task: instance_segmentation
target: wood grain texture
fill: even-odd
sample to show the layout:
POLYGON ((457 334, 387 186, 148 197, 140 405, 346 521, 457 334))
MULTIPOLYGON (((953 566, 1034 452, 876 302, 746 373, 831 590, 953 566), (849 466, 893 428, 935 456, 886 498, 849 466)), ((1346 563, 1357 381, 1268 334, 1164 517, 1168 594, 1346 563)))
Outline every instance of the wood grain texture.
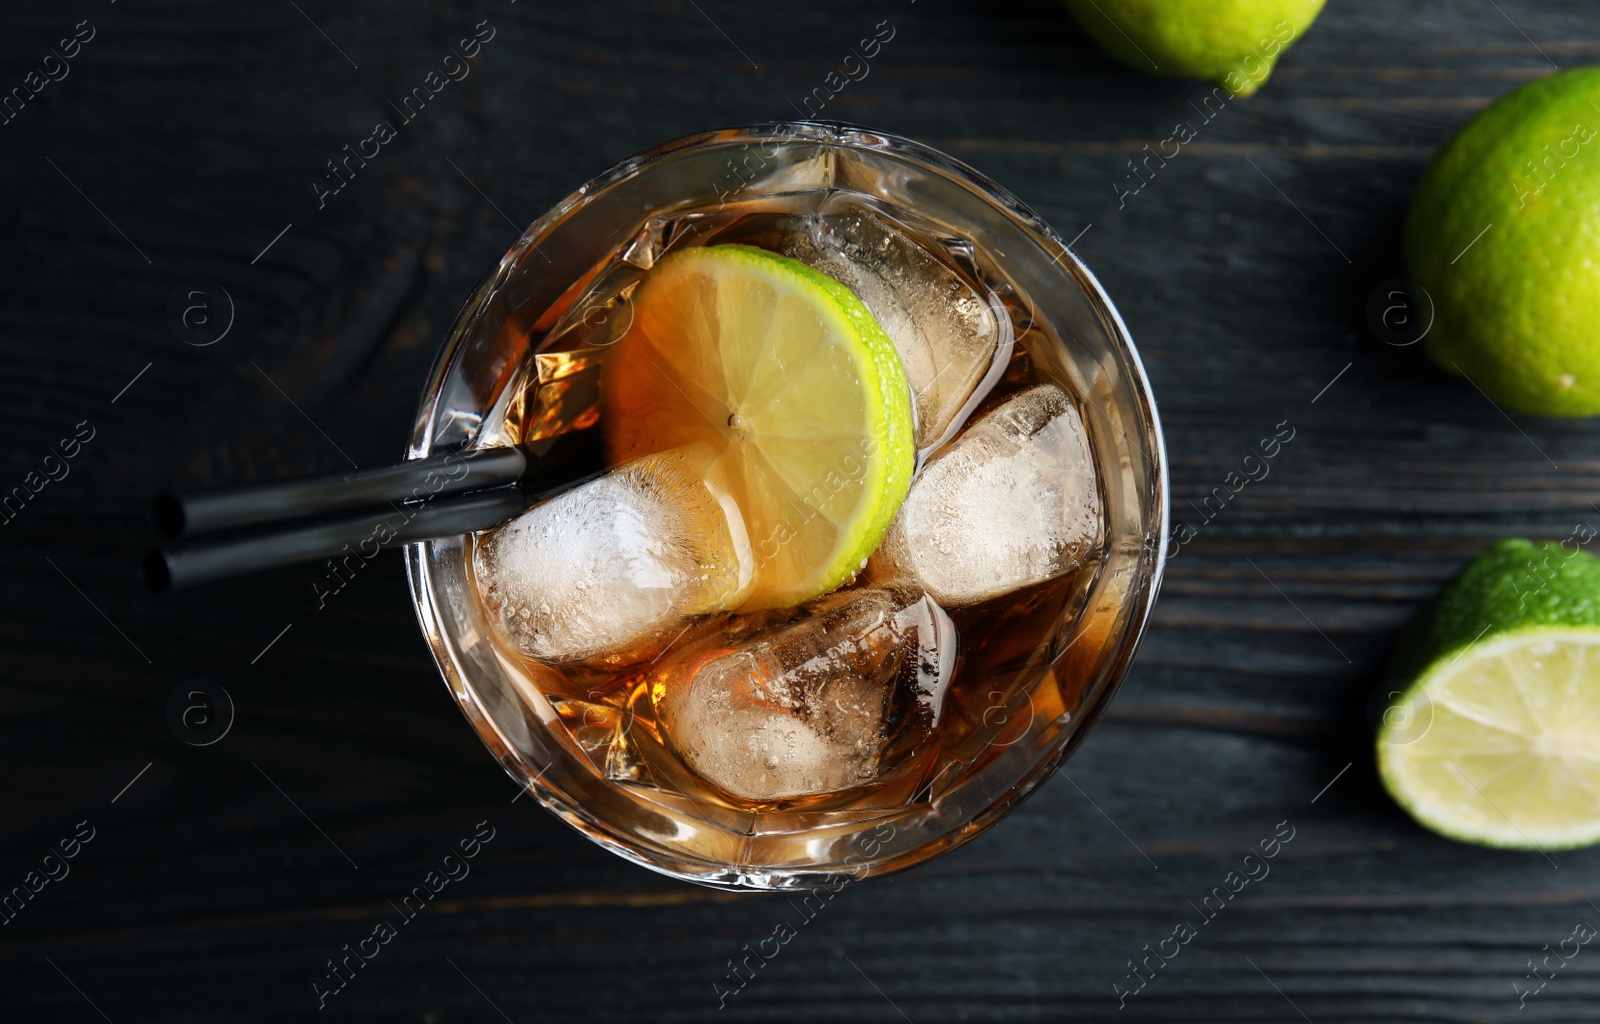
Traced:
POLYGON ((1470 554, 1500 535, 1564 537, 1580 522, 1600 526, 1595 424, 1506 419, 1477 392, 1367 329, 1368 295, 1401 272, 1396 235, 1411 190, 1435 148, 1493 98, 1552 69, 1600 60, 1600 26, 1588 4, 1550 0, 1335 0, 1257 98, 1230 103, 1137 195, 1118 208, 1127 162, 1195 114, 1208 86, 1141 77, 1114 64, 1049 0, 892 0, 771 5, 643 0, 589 3, 121 0, 11 0, 0 19, 0 92, 14 86, 82 19, 97 30, 72 67, 0 130, 0 483, 10 488, 82 420, 96 437, 0 534, 0 892, 19 882, 81 820, 97 829, 70 867, 0 929, 0 1019, 26 1021, 968 1020, 1434 1022, 1593 1021, 1600 992, 1600 950, 1584 950, 1520 1010, 1513 986, 1580 921, 1600 921, 1600 852, 1511 855, 1451 844, 1420 830, 1381 794, 1371 765, 1366 708, 1396 629, 1470 554), (1109 714, 1058 778, 978 842, 901 877, 845 889, 720 1010, 728 960, 798 915, 787 900, 701 891, 626 865, 515 795, 448 698, 417 632, 397 558, 379 559, 319 610, 309 568, 153 600, 134 578, 148 495, 167 485, 253 479, 387 461, 399 454, 424 373, 455 310, 522 225, 611 163, 662 140, 714 126, 781 118, 885 18, 898 34, 824 114, 912 136, 972 163, 1073 237, 1139 340, 1165 420, 1176 518, 1199 528, 1172 563, 1144 648, 1109 714), (320 1012, 312 986, 341 945, 356 942, 480 820, 498 829, 479 859, 320 1012), (321 210, 311 184, 481 21, 497 30, 475 63, 321 210), (1113 993, 1144 945, 1167 937, 1280 821, 1296 830, 1284 853, 1124 1007, 1113 993), (238 709, 232 731, 213 747, 187 747, 167 725, 168 696, 198 678, 225 686, 238 709), (238 308, 229 336, 209 347, 185 346, 166 326, 169 298, 192 279, 225 286, 238 308), (1272 467, 1207 523, 1196 506, 1282 420, 1297 430, 1272 467))

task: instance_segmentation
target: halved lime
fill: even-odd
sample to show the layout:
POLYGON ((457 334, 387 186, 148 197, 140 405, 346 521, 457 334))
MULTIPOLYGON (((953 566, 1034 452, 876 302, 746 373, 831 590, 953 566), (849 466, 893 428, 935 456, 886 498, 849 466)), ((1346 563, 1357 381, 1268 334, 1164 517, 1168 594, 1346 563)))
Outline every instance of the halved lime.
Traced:
POLYGON ((1400 663, 1427 664, 1411 685, 1397 691, 1380 727, 1377 746, 1380 775, 1390 794, 1424 825, 1448 837, 1489 846, 1540 850, 1576 847, 1600 841, 1600 571, 1600 560, 1573 547, 1508 539, 1479 556, 1419 617, 1403 642, 1400 663))
POLYGON ((827 592, 849 579, 880 542, 908 490, 914 459, 910 390, 896 348, 861 300, 839 282, 797 261, 747 246, 720 245, 680 250, 658 261, 635 292, 633 322, 608 358, 602 381, 602 425, 615 462, 690 444, 708 444, 718 452, 718 469, 742 511, 756 561, 756 577, 744 610, 790 606, 827 592))

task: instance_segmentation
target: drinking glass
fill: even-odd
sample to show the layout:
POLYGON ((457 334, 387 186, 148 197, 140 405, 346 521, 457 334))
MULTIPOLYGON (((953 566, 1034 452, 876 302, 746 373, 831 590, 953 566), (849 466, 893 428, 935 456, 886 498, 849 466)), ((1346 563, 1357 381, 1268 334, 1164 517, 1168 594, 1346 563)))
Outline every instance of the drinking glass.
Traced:
POLYGON ((969 240, 1021 319, 1017 342, 1042 370, 1067 383, 1084 407, 1101 482, 1107 538, 1103 557, 1077 604, 1039 626, 1041 641, 982 712, 982 743, 921 788, 841 810, 757 812, 610 780, 577 747, 523 664, 500 644, 473 588, 471 537, 415 542, 405 552, 417 616, 442 674, 468 720, 511 776, 558 816, 598 844, 630 860, 673 877, 727 889, 799 889, 903 869, 961 845, 994 824, 1044 781, 1081 741, 1129 667, 1159 586, 1167 539, 1168 493, 1164 447, 1157 412, 1140 359, 1119 314, 1090 271, 1045 223, 1009 193, 949 156, 907 139, 847 125, 803 122, 712 131, 679 139, 627 159, 570 194, 524 232, 467 301, 443 345, 423 392, 407 454, 416 459, 483 440, 501 395, 519 381, 518 368, 601 268, 654 217, 818 189, 851 190, 907 209, 952 238, 969 240))

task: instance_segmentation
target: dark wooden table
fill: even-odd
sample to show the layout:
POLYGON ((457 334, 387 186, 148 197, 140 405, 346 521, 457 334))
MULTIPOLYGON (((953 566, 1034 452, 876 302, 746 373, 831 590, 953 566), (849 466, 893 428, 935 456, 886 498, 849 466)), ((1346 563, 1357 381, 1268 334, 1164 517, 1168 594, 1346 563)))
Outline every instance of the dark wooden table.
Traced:
POLYGON ((1576 0, 1336 0, 1260 95, 1202 121, 1195 105, 1210 87, 1145 78, 1113 64, 1051 1, 553 2, 10 0, 0 35, 0 90, 62 69, 48 54, 81 27, 70 70, 0 126, 0 411, 6 487, 56 475, 2 527, 0 890, 57 875, 0 918, 0 1019, 11 1021, 600 1020, 1593 1021, 1600 1012, 1600 947, 1584 949, 1518 1009, 1531 967, 1585 921, 1600 925, 1600 852, 1505 854, 1449 843, 1413 825, 1376 785, 1365 709, 1396 631, 1420 601, 1489 540, 1600 525, 1595 424, 1514 418, 1369 327, 1368 298, 1401 271, 1397 227, 1429 155, 1478 109, 1522 82, 1600 57, 1595 11, 1576 0), (521 227, 582 181, 637 150, 697 129, 785 117, 883 21, 895 37, 822 114, 915 137, 979 167, 1051 221, 1097 271, 1139 341, 1165 419, 1176 517, 1199 531, 1173 561, 1142 652, 1111 710, 1067 770, 980 841, 903 876, 846 889, 719 1011, 729 961, 798 913, 784 898, 732 896, 663 879, 607 854, 516 794, 447 697, 415 625, 397 556, 384 555, 319 607, 315 567, 154 599, 136 581, 147 495, 166 485, 263 478, 384 462, 399 455, 423 375, 456 308, 521 227), (496 838, 319 1012, 327 960, 354 946, 483 821, 496 838), (329 160, 353 148, 481 24, 482 53, 335 195, 318 198, 329 160), (1195 507, 1281 422, 1295 431, 1271 467, 1207 523, 1195 507), (1204 924, 1198 907, 1261 840, 1293 832, 1269 870, 1204 924), (1181 120, 1197 137, 1120 207, 1114 184, 1181 120), (222 739, 172 723, 195 686, 225 689, 235 710, 222 739), (1131 965, 1185 921, 1199 932, 1119 1009, 1131 965), (235 314, 218 342, 171 328, 196 288, 235 314), (51 453, 75 431, 93 436, 69 461, 51 453))

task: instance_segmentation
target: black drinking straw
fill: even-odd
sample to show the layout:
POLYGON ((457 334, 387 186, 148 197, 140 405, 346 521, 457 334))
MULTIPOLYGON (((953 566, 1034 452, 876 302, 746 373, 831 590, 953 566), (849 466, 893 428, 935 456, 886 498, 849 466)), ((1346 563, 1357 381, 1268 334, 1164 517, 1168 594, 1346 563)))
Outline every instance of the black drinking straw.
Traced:
POLYGON ((301 525, 223 539, 206 540, 150 551, 143 568, 147 584, 156 592, 187 587, 267 569, 324 558, 355 555, 364 560, 384 548, 414 541, 487 529, 520 513, 528 504, 527 496, 517 487, 506 488, 447 498, 412 509, 404 508, 311 521, 301 525))
POLYGON ((604 464, 597 431, 586 429, 517 446, 457 452, 349 474, 187 494, 167 494, 156 498, 152 513, 161 532, 186 541, 149 552, 144 563, 145 580, 153 590, 164 591, 299 562, 359 552, 367 558, 383 547, 492 528, 534 504, 597 476, 604 464))
POLYGON ((523 476, 529 460, 521 448, 505 447, 447 454, 376 469, 357 471, 348 474, 204 491, 192 494, 164 494, 155 499, 152 512, 158 529, 167 537, 174 538, 433 496, 437 497, 512 484, 523 476), (438 487, 431 492, 427 486, 430 473, 438 487))

